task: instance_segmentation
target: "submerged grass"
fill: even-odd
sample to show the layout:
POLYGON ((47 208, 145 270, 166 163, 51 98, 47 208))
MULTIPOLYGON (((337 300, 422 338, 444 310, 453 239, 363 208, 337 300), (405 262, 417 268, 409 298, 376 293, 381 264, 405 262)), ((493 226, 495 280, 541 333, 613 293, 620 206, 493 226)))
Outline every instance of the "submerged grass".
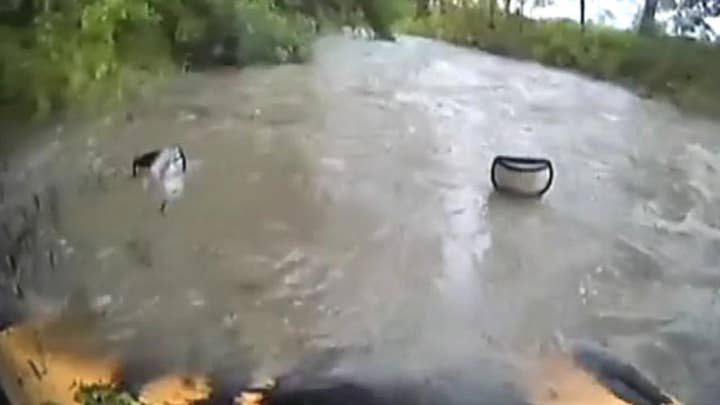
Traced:
POLYGON ((570 21, 537 21, 517 16, 506 16, 498 15, 491 19, 487 9, 478 5, 451 9, 446 12, 407 22, 403 29, 410 34, 436 38, 460 45, 479 48, 496 54, 519 58, 536 60, 546 65, 570 69, 601 79, 618 82, 633 88, 645 97, 658 96, 665 97, 682 108, 708 114, 720 113, 720 47, 677 38, 641 36, 631 32, 593 26, 588 26, 584 31, 577 23, 570 21))

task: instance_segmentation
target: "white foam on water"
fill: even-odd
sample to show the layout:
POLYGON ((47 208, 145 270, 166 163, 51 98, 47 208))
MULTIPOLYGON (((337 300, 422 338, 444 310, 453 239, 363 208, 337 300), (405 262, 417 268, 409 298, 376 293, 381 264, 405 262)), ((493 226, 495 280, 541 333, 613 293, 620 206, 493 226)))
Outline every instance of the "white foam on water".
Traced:
POLYGON ((698 143, 687 144, 683 152, 671 162, 672 165, 681 169, 687 174, 688 181, 688 185, 697 191, 703 197, 705 203, 710 203, 719 198, 720 198, 720 153, 716 153, 708 150, 698 143))
POLYGON ((696 236, 706 239, 713 240, 720 240, 720 228, 707 224, 697 209, 692 209, 679 221, 668 220, 661 217, 656 203, 650 202, 643 205, 639 211, 635 215, 643 225, 650 226, 668 233, 681 235, 696 236))
POLYGON ((346 169, 346 162, 344 159, 329 157, 325 157, 321 159, 321 164, 325 167, 332 170, 339 172, 344 172, 346 169))
POLYGON ((428 66, 417 73, 416 80, 425 85, 430 84, 433 86, 454 87, 470 87, 490 84, 488 80, 479 75, 477 71, 470 68, 465 68, 463 65, 444 60, 436 60, 431 62, 428 66))
POLYGON ((462 113, 469 111, 468 107, 464 106, 460 103, 450 97, 445 97, 433 96, 417 92, 407 92, 399 91, 394 94, 395 99, 401 103, 418 105, 435 115, 446 118, 450 118, 462 113))
POLYGON ((705 223, 702 217, 698 214, 696 210, 691 210, 683 219, 682 221, 676 222, 658 219, 655 224, 657 228, 673 233, 700 236, 707 239, 720 240, 720 229, 709 225, 705 223))
POLYGON ((667 193, 661 193, 664 197, 652 201, 648 201, 638 206, 634 216, 642 224, 670 234, 695 237, 707 240, 720 240, 720 219, 717 208, 720 201, 720 153, 716 153, 697 143, 686 144, 680 152, 671 154, 669 158, 665 160, 665 165, 671 169, 672 186, 676 192, 680 192, 690 199, 690 204, 684 208, 682 217, 668 218, 665 205, 672 202, 673 197, 667 202, 667 193))

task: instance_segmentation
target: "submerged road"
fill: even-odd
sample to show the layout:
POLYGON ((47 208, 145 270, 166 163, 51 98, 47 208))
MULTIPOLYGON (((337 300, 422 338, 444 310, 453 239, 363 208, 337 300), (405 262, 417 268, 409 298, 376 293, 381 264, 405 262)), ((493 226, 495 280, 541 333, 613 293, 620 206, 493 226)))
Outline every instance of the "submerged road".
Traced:
POLYGON ((424 376, 456 369, 476 376, 505 374, 493 362, 516 365, 528 359, 555 334, 602 341, 687 403, 708 404, 720 397, 720 203, 720 124, 680 114, 669 106, 641 99, 621 88, 530 63, 509 60, 424 39, 402 38, 396 43, 380 43, 329 37, 318 42, 313 64, 191 74, 132 107, 133 121, 121 113, 93 122, 53 127, 15 147, 1 176, 4 197, 0 212, 7 229, 0 238, 4 251, 12 252, 24 271, 17 279, 4 261, 1 304, 48 312, 70 292, 83 290, 106 316, 91 332, 97 349, 121 354, 134 364, 174 370, 213 370, 252 367, 257 375, 280 374, 308 355, 343 349, 365 362, 424 376), (130 179, 130 161, 140 152, 171 144, 182 144, 190 162, 184 195, 161 216, 140 179, 130 179), (493 193, 489 177, 490 162, 496 154, 539 155, 554 160, 557 182, 542 201, 518 201, 493 193), (41 210, 36 215, 31 193, 38 192, 41 210), (24 230, 31 235, 26 243, 15 243, 24 230), (23 291, 21 302, 13 291, 19 283, 23 291))

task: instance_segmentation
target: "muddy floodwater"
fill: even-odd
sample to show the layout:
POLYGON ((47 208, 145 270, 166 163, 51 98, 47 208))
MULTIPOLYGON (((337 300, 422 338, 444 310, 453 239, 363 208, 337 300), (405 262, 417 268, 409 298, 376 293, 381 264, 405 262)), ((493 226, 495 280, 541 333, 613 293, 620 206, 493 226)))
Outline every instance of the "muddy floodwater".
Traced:
POLYGON ((665 104, 641 99, 619 87, 524 62, 517 62, 424 39, 402 38, 395 44, 328 37, 318 42, 315 60, 307 65, 194 73, 180 78, 167 89, 115 114, 82 124, 53 125, 6 148, 2 170, 0 247, 13 256, 2 260, 1 307, 50 312, 71 292, 84 291, 105 318, 82 331, 93 338, 96 349, 120 354, 141 369, 218 371, 241 368, 262 376, 280 373, 307 357, 330 350, 410 374, 496 375, 507 372, 496 364, 518 364, 555 334, 597 340, 648 372, 662 386, 690 404, 712 404, 720 397, 720 142, 720 123, 685 115, 665 104), (543 200, 517 200, 493 193, 489 165, 497 153, 548 157, 556 167, 556 182, 543 200), (189 159, 184 193, 161 214, 143 179, 130 177, 133 157, 152 148, 180 143, 189 159))

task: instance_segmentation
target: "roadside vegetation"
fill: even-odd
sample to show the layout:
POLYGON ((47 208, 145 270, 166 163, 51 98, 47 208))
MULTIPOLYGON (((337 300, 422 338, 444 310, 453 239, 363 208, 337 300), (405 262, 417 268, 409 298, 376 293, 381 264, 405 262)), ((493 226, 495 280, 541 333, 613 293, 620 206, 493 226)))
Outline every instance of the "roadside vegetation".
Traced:
POLYGON ((408 9, 406 0, 55 0, 7 0, 0 3, 0 119, 23 120, 30 118, 44 118, 69 106, 105 106, 122 100, 145 85, 184 70, 221 65, 243 66, 260 63, 297 63, 309 59, 311 42, 320 29, 340 25, 360 15, 382 38, 391 39, 390 25, 408 9))
POLYGON ((461 6, 447 6, 442 10, 427 10, 423 4, 418 4, 418 16, 403 28, 411 34, 441 39, 455 44, 477 48, 497 54, 517 58, 535 60, 547 65, 570 69, 602 79, 621 83, 635 90, 644 97, 658 96, 667 98, 681 107, 704 113, 720 113, 720 47, 714 44, 660 35, 649 26, 646 12, 639 32, 617 30, 590 25, 583 25, 568 20, 538 21, 525 18, 518 12, 510 12, 500 9, 491 1, 461 6))
POLYGON ((142 405, 139 401, 134 398, 128 393, 120 390, 110 385, 102 384, 81 385, 76 394, 76 400, 79 404, 86 405, 142 405))
MULTIPOLYGON (((535 21, 523 17, 521 11, 510 9, 511 1, 499 2, 494 0, 457 2, 420 0, 6 0, 0 3, 0 121, 21 121, 44 118, 67 109, 105 108, 182 71, 208 68, 221 65, 243 67, 251 64, 300 63, 310 59, 312 41, 320 33, 334 30, 345 24, 370 26, 380 39, 393 39, 392 27, 395 22, 404 20, 402 28, 407 33, 440 39, 512 57, 536 60, 547 65, 570 69, 630 86, 645 96, 663 96, 688 109, 714 113, 720 111, 720 47, 704 42, 660 36, 653 23, 656 1, 648 0, 637 31, 620 31, 569 21, 535 21)), ((580 21, 584 22, 584 9, 580 9, 580 21)))

